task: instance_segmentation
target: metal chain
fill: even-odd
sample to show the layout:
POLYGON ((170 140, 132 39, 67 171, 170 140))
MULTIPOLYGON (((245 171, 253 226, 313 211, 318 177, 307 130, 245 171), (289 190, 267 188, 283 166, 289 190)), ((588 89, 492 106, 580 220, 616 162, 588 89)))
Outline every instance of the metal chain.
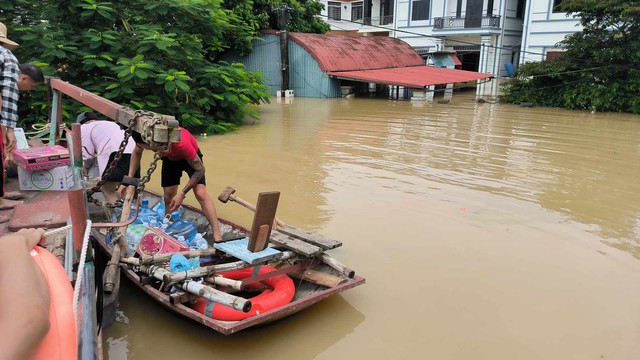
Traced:
MULTIPOLYGON (((87 200, 99 206, 102 206, 102 202, 92 198, 92 196, 95 192, 99 191, 102 185, 106 182, 108 178, 117 166, 127 145, 129 139, 133 130, 133 125, 142 112, 138 110, 135 114, 130 120, 123 139, 115 156, 109 167, 102 176, 100 181, 91 189, 87 191, 87 200)), ((117 204, 108 204, 107 206, 111 207, 115 207, 117 204)))
POLYGON ((157 150, 154 155, 154 157, 148 169, 146 174, 141 178, 136 189, 136 192, 139 193, 144 190, 145 186, 145 184, 149 181, 152 174, 155 170, 157 168, 157 164, 159 160, 160 160, 162 156, 162 152, 161 150, 157 150))
MULTIPOLYGON (((128 127, 125 131, 125 136, 109 168, 106 170, 101 179, 92 189, 87 192, 88 201, 92 202, 99 206, 103 206, 101 202, 92 198, 93 193, 99 191, 101 186, 105 183, 108 177, 113 171, 122 155, 133 130, 133 125, 136 119, 143 116, 148 116, 152 118, 153 121, 150 125, 145 123, 142 135, 144 140, 148 143, 153 143, 154 147, 158 147, 153 140, 153 127, 157 124, 162 124, 163 119, 153 112, 145 112, 141 110, 137 110, 129 122, 128 127)), ((160 147, 159 147, 149 168, 146 175, 140 181, 137 188, 137 193, 143 190, 145 185, 150 179, 151 175, 157 167, 157 162, 161 157, 161 153, 167 151, 169 144, 167 143, 160 147)), ((115 205, 107 203, 107 206, 111 208, 122 206, 122 200, 118 200, 115 205)))

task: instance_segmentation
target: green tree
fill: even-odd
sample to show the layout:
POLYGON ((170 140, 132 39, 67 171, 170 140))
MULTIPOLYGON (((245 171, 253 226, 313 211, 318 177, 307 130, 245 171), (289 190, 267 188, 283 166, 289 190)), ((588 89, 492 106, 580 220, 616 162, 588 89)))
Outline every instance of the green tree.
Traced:
POLYGON ((316 0, 255 0, 251 1, 243 0, 225 0, 225 7, 237 14, 248 23, 252 23, 255 29, 279 29, 278 24, 278 19, 280 15, 280 9, 283 4, 290 8, 290 16, 287 29, 292 32, 315 33, 322 34, 330 30, 330 26, 318 16, 324 8, 323 4, 316 0))
POLYGON ((570 109, 586 109, 594 111, 627 112, 640 113, 640 99, 637 95, 640 88, 640 2, 631 0, 567 0, 562 3, 562 10, 580 19, 583 31, 568 36, 560 45, 566 49, 560 58, 537 63, 528 63, 519 67, 514 78, 505 83, 503 87, 505 94, 503 100, 516 103, 524 101, 532 102, 538 105, 562 107, 570 109))
MULTIPOLYGON (((175 116, 183 125, 193 131, 222 132, 232 129, 246 116, 257 116, 255 105, 269 100, 267 88, 262 83, 261 75, 245 70, 242 65, 222 62, 218 59, 224 51, 231 49, 241 54, 250 53, 260 21, 247 21, 232 11, 224 8, 220 0, 159 0, 149 1, 133 0, 125 1, 75 0, 18 0, 10 2, 0 1, 0 17, 10 30, 11 37, 22 45, 15 53, 21 62, 34 62, 46 67, 46 72, 133 109, 144 109, 175 116)), ((31 107, 22 126, 46 117, 46 90, 31 94, 23 109, 31 107)), ((79 103, 67 101, 64 108, 65 120, 73 120, 80 109, 79 103)))

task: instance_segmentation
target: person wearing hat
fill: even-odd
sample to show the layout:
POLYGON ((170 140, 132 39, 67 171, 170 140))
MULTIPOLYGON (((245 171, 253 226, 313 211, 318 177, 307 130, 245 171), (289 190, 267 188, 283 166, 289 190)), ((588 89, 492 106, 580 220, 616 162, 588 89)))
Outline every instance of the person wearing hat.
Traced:
MULTIPOLYGON (((78 116, 76 121, 81 124, 82 155, 84 166, 83 171, 86 176, 97 161, 100 177, 104 176, 105 171, 111 166, 122 142, 124 138, 125 133, 118 124, 112 121, 104 120, 98 120, 97 114, 90 112, 83 112, 78 116)), ((102 185, 101 190, 106 201, 113 204, 117 201, 116 192, 124 176, 128 174, 131 154, 135 146, 135 141, 129 141, 126 146, 124 152, 104 184, 102 185)), ((139 168, 135 174, 138 178, 140 174, 139 168)))
MULTIPOLYGON (((0 124, 2 132, 2 136, 0 136, 0 152, 2 156, 0 160, 0 173, 4 175, 4 165, 5 159, 9 162, 13 162, 13 153, 17 147, 17 142, 14 132, 18 118, 18 107, 19 91, 27 91, 31 90, 36 86, 44 82, 44 75, 42 69, 32 64, 28 64, 20 65, 11 51, 16 49, 19 45, 8 38, 7 29, 3 23, 0 23, 0 59, 0 124)), ((21 202, 12 201, 5 199, 4 186, 4 181, 0 181, 0 210, 11 209, 21 202)), ((5 222, 9 218, 5 216, 0 216, 0 222, 5 222)))

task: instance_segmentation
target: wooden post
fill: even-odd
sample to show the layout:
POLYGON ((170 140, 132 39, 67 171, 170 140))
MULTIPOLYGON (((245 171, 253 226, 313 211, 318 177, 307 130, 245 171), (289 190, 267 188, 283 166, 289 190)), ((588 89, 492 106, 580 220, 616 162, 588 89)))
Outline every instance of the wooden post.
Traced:
MULTIPOLYGON (((105 293, 110 293, 116 290, 116 284, 118 284, 118 279, 120 275, 120 269, 119 264, 121 256, 130 257, 127 241, 125 237, 127 226, 123 226, 116 231, 117 236, 116 237, 113 249, 111 253, 111 257, 105 271, 104 278, 104 285, 103 289, 105 293)), ((133 196, 135 192, 135 186, 131 185, 127 187, 120 222, 127 220, 129 218, 133 196)))
POLYGON ((318 256, 322 261, 322 262, 331 267, 343 275, 351 279, 355 276, 355 271, 347 267, 341 263, 336 259, 330 256, 325 253, 323 253, 318 256))
POLYGON ((302 271, 295 271, 288 274, 292 276, 305 281, 331 288, 335 287, 344 283, 349 280, 342 277, 337 276, 314 270, 309 269, 302 271))

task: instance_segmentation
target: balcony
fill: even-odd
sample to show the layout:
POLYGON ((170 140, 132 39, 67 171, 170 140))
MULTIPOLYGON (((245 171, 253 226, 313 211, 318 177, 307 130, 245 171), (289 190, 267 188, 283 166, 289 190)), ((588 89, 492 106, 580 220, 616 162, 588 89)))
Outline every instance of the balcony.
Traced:
POLYGON ((366 17, 359 20, 357 22, 361 23, 364 25, 381 26, 393 24, 393 15, 385 15, 387 16, 373 17, 366 17))
POLYGON ((438 17, 434 18, 434 30, 451 30, 474 29, 500 29, 500 16, 487 15, 480 17, 438 17))

